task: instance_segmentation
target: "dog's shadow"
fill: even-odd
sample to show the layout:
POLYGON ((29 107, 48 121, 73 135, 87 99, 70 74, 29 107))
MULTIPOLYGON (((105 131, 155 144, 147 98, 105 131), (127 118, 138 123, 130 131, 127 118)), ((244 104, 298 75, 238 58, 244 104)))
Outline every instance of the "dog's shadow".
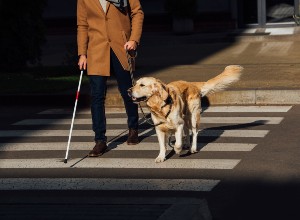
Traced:
MULTIPOLYGON (((206 145, 219 139, 226 130, 235 130, 248 128, 260 126, 267 124, 268 120, 258 120, 250 123, 238 124, 219 126, 215 127, 211 127, 203 129, 198 133, 197 142, 197 151, 200 152, 206 145), (203 135, 212 130, 214 131, 214 135, 209 136, 203 135)), ((145 139, 150 137, 155 134, 155 127, 151 124, 152 120, 147 120, 147 122, 144 118, 139 120, 139 128, 142 130, 146 130, 139 137, 139 142, 141 142, 145 139)), ((109 147, 106 153, 111 150, 117 148, 119 143, 125 143, 127 138, 127 134, 123 134, 114 138, 109 144, 109 147)), ((173 148, 175 141, 173 135, 169 141, 168 139, 168 147, 172 149, 167 155, 166 156, 166 160, 171 159, 175 155, 175 151, 171 148, 173 148)), ((187 152, 178 157, 187 157, 192 155, 187 147, 183 147, 183 150, 187 152)), ((190 143, 192 137, 190 134, 190 143)), ((147 115, 148 116, 151 114, 147 115)), ((146 118, 149 119, 151 118, 146 118)))
MULTIPOLYGON (((197 152, 199 153, 206 145, 219 139, 226 130, 235 130, 248 128, 253 127, 261 126, 267 124, 268 120, 259 120, 249 123, 230 125, 221 126, 206 128, 202 130, 198 133, 197 142, 197 152), (210 133, 208 132, 212 130, 214 131, 214 135, 212 136, 208 136, 202 135, 200 134, 210 133), (200 140, 202 142, 199 144, 200 140)), ((180 155, 179 157, 187 157, 193 154, 188 150, 188 148, 183 147, 183 151, 184 150, 188 151, 185 153, 180 155)), ((166 158, 166 159, 170 159, 175 153, 173 149, 172 152, 170 152, 166 158)), ((175 141, 176 140, 172 140, 171 142, 174 146, 175 141)), ((190 135, 190 139, 192 138, 190 135)))

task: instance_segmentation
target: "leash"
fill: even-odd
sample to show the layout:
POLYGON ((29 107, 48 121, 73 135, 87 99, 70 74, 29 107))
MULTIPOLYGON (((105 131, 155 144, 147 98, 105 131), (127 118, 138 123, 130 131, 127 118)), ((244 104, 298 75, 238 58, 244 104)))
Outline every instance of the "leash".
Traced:
MULTIPOLYGON (((132 59, 135 59, 137 56, 137 52, 136 50, 134 56, 131 56, 128 51, 127 49, 126 52, 126 53, 128 61, 131 79, 132 81, 132 85, 134 86, 136 84, 133 76, 133 72, 132 59)), ((162 121, 156 124, 152 123, 149 118, 147 118, 140 103, 138 103, 138 104, 143 115, 143 120, 150 125, 155 127, 164 123, 166 122, 162 122, 162 121)), ((171 144, 171 139, 172 135, 170 135, 168 141, 168 146, 172 148, 174 147, 171 144)), ((168 116, 171 110, 171 107, 167 115, 168 116)))
MULTIPOLYGON (((131 79, 132 81, 132 85, 134 86, 136 84, 133 76, 133 69, 132 60, 136 58, 137 56, 137 51, 135 51, 134 56, 131 56, 128 51, 127 49, 126 52, 126 53, 128 61, 131 79)), ((151 126, 155 126, 154 127, 159 125, 163 123, 164 122, 160 122, 156 124, 152 123, 149 118, 147 118, 146 114, 144 112, 142 107, 140 103, 138 103, 140 109, 143 115, 143 117, 144 121, 151 125, 151 126)))

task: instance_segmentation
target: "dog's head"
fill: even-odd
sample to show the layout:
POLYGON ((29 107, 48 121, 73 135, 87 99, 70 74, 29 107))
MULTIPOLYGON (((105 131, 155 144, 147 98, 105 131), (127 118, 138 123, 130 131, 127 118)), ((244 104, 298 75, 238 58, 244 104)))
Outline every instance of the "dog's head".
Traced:
POLYGON ((155 78, 151 77, 144 77, 139 79, 133 87, 128 90, 128 93, 134 102, 139 102, 146 101, 151 97, 154 95, 160 96, 162 100, 168 99, 167 98, 169 94, 166 90, 166 86, 159 80, 155 78))

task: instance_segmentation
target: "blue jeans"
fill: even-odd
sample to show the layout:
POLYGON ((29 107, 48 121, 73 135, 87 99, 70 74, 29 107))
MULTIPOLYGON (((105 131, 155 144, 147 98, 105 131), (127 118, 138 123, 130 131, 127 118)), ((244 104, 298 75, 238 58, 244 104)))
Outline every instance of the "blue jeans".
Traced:
MULTIPOLYGON (((106 83, 108 78, 107 76, 102 76, 90 75, 89 78, 91 90, 91 109, 93 126, 93 130, 95 133, 95 141, 101 140, 102 141, 107 141, 106 132, 106 123, 105 106, 105 102, 107 87, 106 83)), ((138 105, 133 103, 131 99, 128 95, 127 91, 132 85, 131 77, 128 71, 124 70, 118 59, 112 50, 110 55, 111 63, 111 72, 115 75, 118 85, 119 90, 123 99, 128 119, 127 120, 128 128, 138 129, 138 105)))

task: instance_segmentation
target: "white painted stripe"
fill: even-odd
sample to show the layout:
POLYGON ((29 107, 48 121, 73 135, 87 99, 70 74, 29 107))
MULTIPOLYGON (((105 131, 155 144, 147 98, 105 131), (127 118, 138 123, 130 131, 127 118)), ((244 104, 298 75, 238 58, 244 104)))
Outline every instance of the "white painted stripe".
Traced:
MULTIPOLYGON (((72 110, 70 109, 49 109, 45 111, 43 111, 37 114, 43 115, 48 114, 52 115, 53 114, 72 114, 72 110)), ((106 108, 106 113, 113 114, 115 114, 126 113, 124 108, 106 108)), ((85 109, 77 112, 76 114, 86 114, 91 115, 91 110, 89 109, 85 109)), ((143 112, 146 113, 150 113, 150 111, 145 107, 143 107, 143 112)), ((143 113, 142 112, 139 108, 138 111, 139 113, 143 113)))
POLYGON ((201 148, 201 144, 197 146, 200 147, 200 151, 220 151, 224 152, 235 151, 244 151, 244 152, 248 151, 252 151, 257 144, 251 144, 233 143, 209 143, 207 144, 203 143, 202 145, 203 147, 201 148))
POLYGON ((4 179, 0 179, 0 190, 155 190, 194 191, 211 191, 221 180, 199 179, 119 179, 97 178, 29 178, 6 178, 4 179))
POLYGON ((147 169, 151 168, 153 169, 157 168, 188 169, 233 169, 241 160, 235 159, 171 159, 166 161, 162 163, 155 163, 153 159, 146 159, 142 158, 140 159, 132 158, 128 159, 112 158, 101 158, 101 160, 84 160, 75 166, 78 168, 124 168, 147 169))
MULTIPOLYGON (((283 117, 202 117, 201 119, 201 123, 208 123, 206 124, 213 123, 225 124, 248 123, 252 123, 273 124, 280 124, 283 119, 283 117)), ((12 124, 15 125, 64 125, 68 124, 67 125, 71 124, 71 119, 28 119, 12 124)), ((115 124, 113 125, 119 124, 117 125, 122 124, 127 125, 127 118, 107 118, 107 124, 115 124)), ((75 119, 74 124, 81 124, 85 125, 88 124, 92 124, 92 119, 90 118, 88 119, 75 119)))
MULTIPOLYGON (((66 130, 0 130, 0 137, 48 137, 52 136, 61 137, 68 136, 70 131, 66 130)), ((268 134, 269 130, 203 130, 199 132, 198 136, 205 137, 205 136, 222 137, 264 137, 268 134)), ((83 137, 88 136, 94 136, 93 130, 73 130, 72 135, 73 136, 83 137)), ((114 130, 108 130, 106 133, 107 136, 116 136, 122 134, 127 135, 127 130, 116 129, 114 130)), ((151 136, 156 136, 156 133, 151 129, 150 131, 152 135, 147 134, 148 132, 145 133, 145 130, 140 130, 140 136, 146 137, 151 136)))
POLYGON ((201 120, 201 123, 205 123, 209 124, 210 123, 229 124, 245 124, 252 123, 271 124, 280 124, 281 122, 284 118, 282 117, 203 117, 199 120, 201 120))
MULTIPOLYGON (((293 107, 291 106, 211 106, 213 107, 204 108, 205 112, 287 112, 293 107)), ((51 109, 38 113, 41 114, 72 114, 72 110, 60 109, 51 109)), ((118 113, 125 113, 125 110, 122 108, 114 109, 116 108, 108 108, 110 109, 106 109, 106 112, 111 114, 118 113)), ((91 110, 82 110, 77 112, 77 114, 91 114, 91 110)), ((144 113, 149 113, 149 111, 147 108, 143 108, 144 113)), ((140 110, 139 108, 139 112, 141 112, 140 110)))
POLYGON ((219 137, 254 137, 261 138, 266 136, 269 132, 268 130, 202 130, 198 136, 204 137, 206 136, 219 137))
POLYGON ((207 112, 244 112, 248 113, 252 112, 287 112, 293 107, 291 106, 216 106, 214 107, 210 107, 204 111, 207 112))
MULTIPOLYGON (((41 142, 39 143, 0 143, 0 152, 13 151, 49 151, 62 150, 66 150, 67 148, 67 142, 41 142)), ((94 148, 94 143, 92 142, 72 142, 71 141, 70 150, 90 150, 93 146, 94 148)))
MULTIPOLYGON (((235 159, 171 159, 166 161, 162 163, 155 163, 154 159, 138 158, 87 158, 76 164, 75 168, 113 168, 146 169, 166 168, 173 169, 233 169, 241 160, 235 159)), ((63 159, 52 158, 50 159, 0 159, 0 169, 21 168, 66 168, 82 159, 80 158, 69 159, 67 164, 63 164, 63 159)))
MULTIPOLYGON (((64 142, 53 142, 51 143, 0 143, 0 152, 15 151, 47 151, 62 150, 66 150, 67 144, 64 142)), ((226 152, 235 151, 251 151, 257 144, 233 143, 196 143, 200 151, 222 151, 226 152)), ((152 143, 148 143, 142 142, 137 145, 127 145, 126 143, 116 142, 108 143, 108 148, 112 150, 123 151, 158 151, 159 147, 158 142, 152 143)), ((90 150, 95 144, 91 142, 72 142, 70 146, 70 150, 90 150)), ((170 146, 168 150, 171 150, 170 146)))

